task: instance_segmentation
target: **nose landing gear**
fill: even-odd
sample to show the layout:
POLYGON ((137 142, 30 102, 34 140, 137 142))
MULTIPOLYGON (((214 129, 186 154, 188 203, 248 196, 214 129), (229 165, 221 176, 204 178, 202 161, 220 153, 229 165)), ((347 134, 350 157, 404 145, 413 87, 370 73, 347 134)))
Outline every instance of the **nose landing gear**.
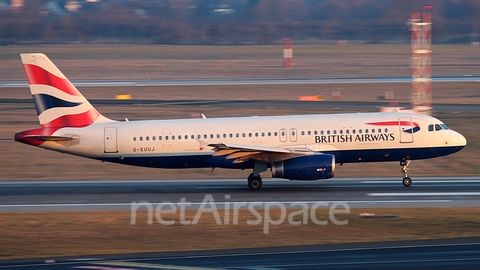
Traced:
POLYGON ((404 176, 403 181, 404 186, 409 187, 412 183, 412 181, 410 177, 408 177, 408 165, 409 165, 411 161, 409 160, 402 160, 401 162, 400 160, 401 172, 402 172, 404 176))

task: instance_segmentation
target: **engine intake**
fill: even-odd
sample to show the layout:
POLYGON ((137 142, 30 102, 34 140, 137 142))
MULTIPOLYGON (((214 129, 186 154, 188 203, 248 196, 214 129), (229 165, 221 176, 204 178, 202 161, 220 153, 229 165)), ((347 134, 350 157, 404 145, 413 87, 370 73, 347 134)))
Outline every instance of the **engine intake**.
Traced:
POLYGON ((335 163, 335 156, 328 154, 314 154, 316 155, 302 156, 278 162, 272 163, 271 169, 273 178, 284 178, 292 180, 309 180, 326 179, 334 177, 335 163))

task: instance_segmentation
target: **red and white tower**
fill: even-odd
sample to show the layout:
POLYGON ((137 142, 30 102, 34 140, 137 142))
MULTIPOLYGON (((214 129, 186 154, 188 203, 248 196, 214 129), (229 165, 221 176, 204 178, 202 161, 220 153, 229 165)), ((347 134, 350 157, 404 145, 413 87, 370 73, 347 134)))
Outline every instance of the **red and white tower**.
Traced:
POLYGON ((424 7, 422 20, 419 12, 412 13, 411 23, 412 41, 412 56, 411 60, 412 76, 412 104, 413 110, 428 113, 430 112, 432 107, 431 94, 431 52, 432 54, 431 45, 431 17, 430 6, 424 7))
POLYGON ((290 38, 283 38, 284 47, 283 51, 284 59, 284 67, 291 67, 293 66, 293 62, 292 60, 293 56, 292 41, 290 38))

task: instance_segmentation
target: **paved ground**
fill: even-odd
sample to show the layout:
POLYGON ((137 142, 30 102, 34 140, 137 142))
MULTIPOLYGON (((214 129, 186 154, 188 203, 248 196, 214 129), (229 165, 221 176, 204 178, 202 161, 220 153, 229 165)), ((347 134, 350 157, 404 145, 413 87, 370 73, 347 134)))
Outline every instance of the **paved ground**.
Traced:
POLYGON ((62 258, 48 258, 28 260, 0 261, 0 269, 85 269, 108 270, 157 269, 184 270, 230 269, 353 269, 478 269, 480 265, 480 238, 460 238, 435 240, 376 243, 325 245, 289 247, 211 251, 132 254, 62 258))
MULTIPOLYGON (((374 83, 407 83, 412 81, 412 77, 376 77, 374 78, 242 78, 220 79, 180 79, 176 80, 168 79, 160 80, 156 79, 142 80, 77 80, 71 82, 78 87, 115 87, 136 86, 140 87, 145 86, 214 86, 237 85, 290 85, 313 84, 351 84, 374 83)), ((467 75, 469 76, 453 76, 433 77, 431 82, 480 82, 480 76, 467 75)), ((23 87, 28 87, 27 81, 0 81, 0 88, 23 87)))
POLYGON ((184 197, 189 209, 198 209, 210 194, 215 202, 209 202, 208 207, 214 204, 218 208, 222 208, 228 203, 232 205, 237 202, 260 202, 264 204, 278 202, 289 208, 295 202, 305 202, 311 205, 320 202, 327 202, 329 207, 334 202, 345 202, 351 207, 378 207, 473 206, 480 207, 480 177, 413 177, 413 185, 407 188, 403 186, 400 178, 362 178, 358 179, 344 178, 321 181, 293 181, 273 179, 266 179, 262 191, 254 192, 247 189, 246 179, 189 180, 111 181, 28 181, 0 182, 0 211, 41 211, 64 210, 130 210, 133 202, 148 202, 154 205, 167 201, 179 204, 184 197))

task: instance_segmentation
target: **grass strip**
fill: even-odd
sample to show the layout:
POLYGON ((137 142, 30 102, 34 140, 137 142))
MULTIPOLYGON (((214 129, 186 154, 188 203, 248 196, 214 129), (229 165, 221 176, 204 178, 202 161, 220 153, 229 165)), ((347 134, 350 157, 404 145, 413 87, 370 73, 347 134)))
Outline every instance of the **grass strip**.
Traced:
MULTIPOLYGON (((131 211, 26 212, 0 213, 0 230, 2 234, 0 248, 0 259, 70 256, 173 251, 225 249, 282 246, 295 246, 317 244, 433 239, 480 236, 480 209, 476 207, 454 208, 395 208, 351 209, 350 214, 335 214, 337 220, 349 220, 347 225, 336 225, 329 221, 327 225, 313 224, 310 214, 307 225, 291 225, 287 220, 279 225, 269 227, 269 233, 264 235, 264 222, 257 225, 248 225, 247 220, 256 220, 255 216, 247 209, 240 209, 238 217, 238 225, 233 225, 232 211, 227 225, 217 225, 213 214, 204 212, 197 225, 181 225, 179 211, 175 214, 163 213, 162 218, 176 222, 170 226, 159 224, 154 217, 151 226, 147 222, 147 211, 137 211, 137 223, 131 226, 131 211), (370 212, 381 218, 363 218, 358 215, 363 212, 370 212)), ((329 220, 328 209, 317 209, 315 217, 320 220, 329 220)), ((271 208, 270 213, 271 220, 279 220, 281 210, 271 208)), ((185 216, 185 220, 193 220, 197 210, 187 210, 185 216)), ((221 221, 225 222, 224 210, 219 210, 221 221)), ((303 215, 297 215, 291 220, 302 221, 303 215)), ((299 209, 287 209, 288 215, 299 209)), ((261 209, 260 214, 265 216, 261 209)))

